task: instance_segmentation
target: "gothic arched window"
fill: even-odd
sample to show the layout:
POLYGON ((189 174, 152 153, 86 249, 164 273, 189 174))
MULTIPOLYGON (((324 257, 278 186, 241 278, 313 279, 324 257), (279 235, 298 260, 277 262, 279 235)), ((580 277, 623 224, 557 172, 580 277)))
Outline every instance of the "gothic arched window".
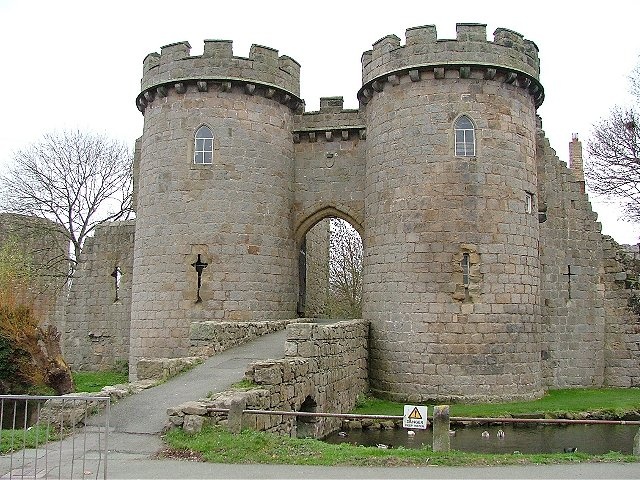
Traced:
POLYGON ((469 117, 463 115, 457 119, 454 126, 455 136, 455 156, 476 156, 475 145, 475 128, 469 117))
POLYGON ((213 145, 214 137, 210 128, 203 124, 196 132, 195 136, 194 159, 194 164, 211 164, 213 161, 213 145))

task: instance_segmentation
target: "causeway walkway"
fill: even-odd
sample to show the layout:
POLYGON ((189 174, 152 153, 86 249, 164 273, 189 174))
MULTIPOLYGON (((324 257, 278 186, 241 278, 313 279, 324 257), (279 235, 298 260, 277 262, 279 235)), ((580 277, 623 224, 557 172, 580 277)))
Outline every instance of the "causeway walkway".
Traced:
MULTIPOLYGON (((123 399, 111 406, 110 429, 117 433, 142 434, 157 434, 161 432, 168 418, 166 413, 167 409, 188 401, 204 398, 210 394, 228 390, 232 384, 242 380, 248 364, 255 361, 270 359, 280 359, 284 357, 284 345, 287 331, 283 330, 278 332, 260 337, 240 346, 218 353, 190 370, 170 379, 159 385, 123 399)), ((93 425, 105 424, 100 415, 89 423, 93 425)))

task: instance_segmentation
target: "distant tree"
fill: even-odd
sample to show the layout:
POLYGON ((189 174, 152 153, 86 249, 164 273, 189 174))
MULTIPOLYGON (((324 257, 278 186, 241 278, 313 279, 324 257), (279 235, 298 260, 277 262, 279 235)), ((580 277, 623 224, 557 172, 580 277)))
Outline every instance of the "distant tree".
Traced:
POLYGON ((591 138, 588 143, 588 155, 585 171, 586 180, 589 187, 595 194, 621 201, 624 209, 623 216, 631 221, 640 222, 640 113, 638 109, 640 105, 640 64, 634 71, 630 78, 631 82, 631 91, 635 98, 635 105, 613 108, 608 118, 602 120, 594 126, 594 130, 591 138))
POLYGON ((132 194, 132 158, 129 150, 124 144, 100 135, 76 130, 45 134, 41 140, 19 151, 14 155, 12 164, 5 175, 0 176, 0 209, 8 212, 48 219, 64 227, 65 233, 71 245, 70 265, 73 270, 85 240, 101 223, 126 218, 130 215, 132 194))
POLYGON ((347 222, 338 218, 332 218, 330 229, 329 266, 329 298, 327 303, 330 316, 334 318, 338 317, 347 318, 360 318, 362 314, 362 272, 363 250, 362 242, 359 233, 347 222))

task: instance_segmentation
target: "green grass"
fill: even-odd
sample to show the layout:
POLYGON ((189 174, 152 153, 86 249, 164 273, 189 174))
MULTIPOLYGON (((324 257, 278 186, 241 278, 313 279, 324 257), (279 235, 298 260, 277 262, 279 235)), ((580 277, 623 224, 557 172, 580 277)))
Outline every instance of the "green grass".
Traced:
MULTIPOLYGON (((629 412, 640 412, 640 388, 603 388, 601 389, 561 389, 548 391, 543 398, 534 401, 487 404, 451 404, 450 409, 450 415, 460 417, 498 417, 511 415, 534 414, 565 417, 571 418, 577 414, 585 412, 594 413, 603 418, 617 418, 629 412)), ((364 414, 403 415, 403 404, 369 397, 360 401, 353 413, 364 414)))
POLYGON ((16 451, 22 449, 24 445, 28 448, 34 448, 42 445, 48 441, 56 440, 60 438, 60 432, 50 425, 47 430, 47 425, 39 425, 28 428, 27 430, 19 429, 14 430, 4 429, 0 430, 0 453, 4 454, 12 451, 16 451))
POLYGON ((122 372, 114 371, 103 371, 99 372, 77 372, 73 373, 73 377, 75 385, 76 392, 85 392, 89 393, 94 392, 98 392, 105 386, 127 383, 128 381, 128 376, 122 372))
POLYGON ((257 384, 252 381, 247 379, 244 379, 240 381, 233 384, 232 383, 232 388, 238 390, 243 390, 243 391, 256 389, 261 387, 257 384))
POLYGON ((568 454, 540 454, 534 455, 512 454, 481 454, 452 451, 446 453, 434 453, 428 445, 420 449, 395 448, 389 450, 345 444, 329 444, 318 440, 289 438, 285 436, 247 430, 237 435, 230 434, 221 427, 206 427, 199 434, 189 435, 178 429, 171 429, 164 438, 170 448, 163 453, 167 457, 198 458, 212 463, 324 465, 377 466, 414 466, 437 465, 460 466, 486 465, 574 463, 587 461, 592 462, 636 462, 637 457, 615 453, 603 455, 590 455, 582 453, 568 454), (198 452, 197 456, 191 453, 198 452))

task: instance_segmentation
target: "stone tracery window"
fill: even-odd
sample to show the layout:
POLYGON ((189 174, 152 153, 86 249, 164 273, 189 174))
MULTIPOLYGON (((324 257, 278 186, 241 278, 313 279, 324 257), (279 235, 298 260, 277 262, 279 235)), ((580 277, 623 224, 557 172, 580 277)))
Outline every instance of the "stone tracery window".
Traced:
POLYGON ((475 128, 473 123, 470 118, 465 115, 461 115, 456 121, 454 125, 455 139, 455 156, 476 156, 475 145, 475 128))
POLYGON ((213 164, 213 145, 214 137, 210 127, 203 125, 198 128, 195 135, 194 158, 194 164, 213 164))

